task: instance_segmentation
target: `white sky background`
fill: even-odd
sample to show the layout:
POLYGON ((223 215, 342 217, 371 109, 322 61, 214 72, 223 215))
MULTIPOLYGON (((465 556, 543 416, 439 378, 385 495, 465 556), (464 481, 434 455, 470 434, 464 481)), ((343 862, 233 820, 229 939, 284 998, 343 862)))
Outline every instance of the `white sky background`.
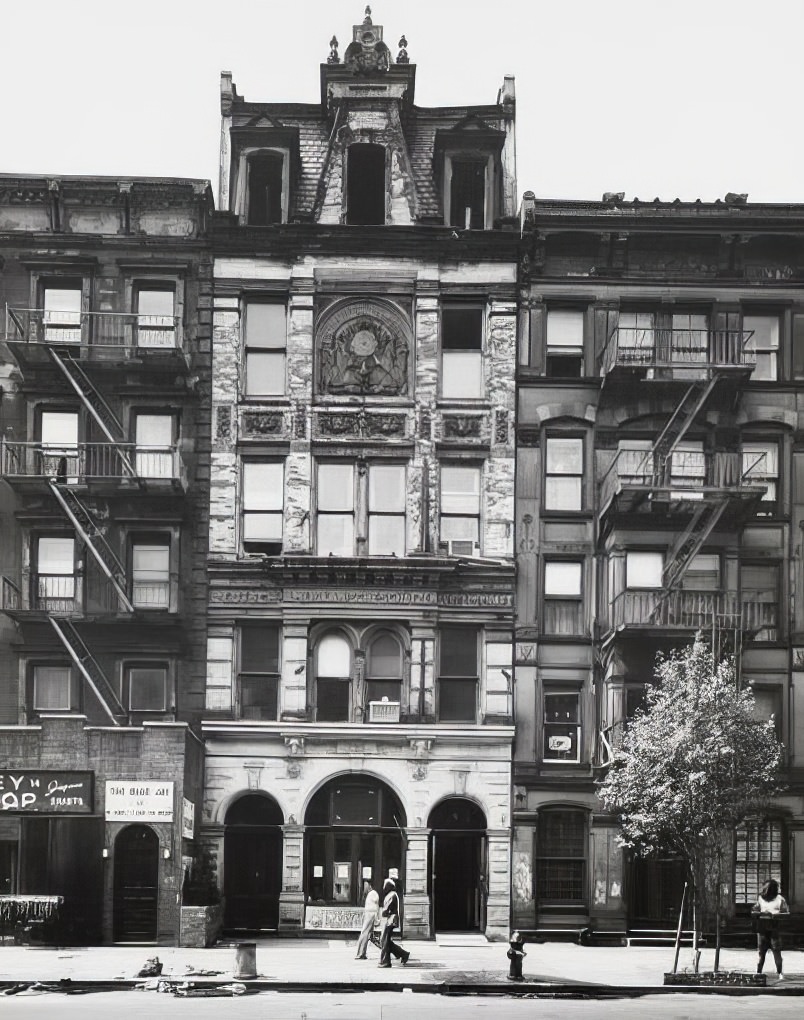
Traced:
MULTIPOLYGON (((600 198, 604 191, 624 191, 628 197, 713 201, 729 191, 749 193, 749 201, 804 202, 804 144, 802 134, 804 0, 488 0, 376 0, 371 12, 395 58, 399 36, 405 32, 411 61, 417 65, 416 102, 422 106, 494 103, 505 73, 516 75, 519 190, 532 190, 541 198, 600 198)), ((29 0, 0 0, 0 87, 0 173, 208 177, 217 193, 220 70, 230 70, 239 93, 250 101, 318 102, 320 63, 326 61, 333 32, 339 38, 341 59, 351 37, 351 26, 362 21, 365 3, 349 0, 29 0)))

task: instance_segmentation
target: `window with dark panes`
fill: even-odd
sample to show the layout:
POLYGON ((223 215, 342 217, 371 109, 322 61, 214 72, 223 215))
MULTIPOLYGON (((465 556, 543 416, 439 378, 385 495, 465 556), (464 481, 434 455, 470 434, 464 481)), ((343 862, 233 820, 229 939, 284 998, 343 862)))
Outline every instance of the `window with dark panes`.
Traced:
POLYGON ((583 373, 584 312, 579 310, 569 310, 555 309, 547 311, 546 328, 546 376, 551 377, 580 377, 583 373))
POLYGON ((485 226, 486 177, 487 159, 453 156, 451 161, 450 208, 450 226, 466 229, 482 230, 485 226))
POLYGON ((279 660, 279 627, 272 624, 241 624, 240 631, 239 664, 238 679, 240 707, 240 718, 245 719, 273 720, 277 718, 280 665, 279 660))
POLYGON ((124 673, 125 688, 123 698, 123 702, 131 712, 163 712, 167 710, 168 668, 163 664, 132 664, 126 666, 124 673))
POLYGON ((445 398, 478 398, 483 395, 482 358, 484 307, 479 304, 456 304, 444 304, 441 311, 441 334, 442 364, 441 395, 445 398))
POLYGON ((554 436, 546 438, 545 449, 545 484, 544 505, 546 510, 559 511, 578 511, 583 509, 583 495, 582 491, 583 473, 583 438, 559 437, 554 436))
POLYGON ((575 810, 544 810, 539 813, 537 854, 537 893, 540 905, 582 905, 585 901, 585 877, 587 846, 587 828, 585 812, 575 810))
POLYGON ((547 693, 543 695, 544 713, 544 740, 543 761, 548 762, 563 762, 576 763, 580 761, 580 719, 579 694, 572 692, 547 693))
POLYGON ((316 721, 345 722, 350 720, 350 701, 352 678, 352 650, 347 640, 339 633, 330 633, 322 637, 316 648, 316 721))
POLYGON ((246 552, 262 553, 270 556, 280 555, 282 551, 284 511, 284 464, 279 461, 247 461, 242 464, 243 477, 242 515, 243 519, 243 547, 246 552))
POLYGON ((347 170, 347 204, 346 223, 352 225, 384 225, 386 216, 386 178, 385 173, 386 151, 384 146, 370 143, 355 143, 348 147, 347 170))
POLYGON ((584 625, 583 616, 582 563, 577 561, 546 561, 544 579, 544 633, 551 635, 578 635, 583 633, 584 625))
POLYGON ((136 291, 136 345, 143 348, 168 349, 176 347, 176 332, 177 322, 175 314, 175 288, 151 288, 144 286, 139 286, 136 291))
POLYGON ((775 563, 763 563, 749 564, 743 563, 740 568, 741 607, 742 611, 742 632, 748 639, 761 642, 776 642, 779 638, 779 565, 775 563))
POLYGON ((283 157, 280 153, 263 152, 251 156, 248 161, 248 211, 247 220, 249 225, 268 225, 282 222, 283 161, 283 157))
POLYGON ((268 397, 285 395, 286 387, 287 311, 284 303, 252 302, 246 304, 244 320, 245 382, 245 396, 250 397, 264 396, 268 397))
POLYGON ((738 827, 735 833, 735 869, 734 904, 754 906, 765 881, 772 878, 780 885, 780 891, 785 892, 783 860, 784 835, 782 825, 776 821, 747 823, 738 827))
POLYGON ((442 627, 439 633, 439 669, 438 716, 440 721, 475 722, 477 717, 477 705, 479 670, 479 633, 476 627, 442 627))

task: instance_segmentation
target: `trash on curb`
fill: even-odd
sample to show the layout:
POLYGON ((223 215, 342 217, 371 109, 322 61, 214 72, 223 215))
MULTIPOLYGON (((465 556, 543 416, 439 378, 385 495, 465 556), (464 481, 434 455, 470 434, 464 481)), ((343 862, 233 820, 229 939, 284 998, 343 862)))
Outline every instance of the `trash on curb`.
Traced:
POLYGON ((200 976, 209 977, 218 976, 224 973, 223 971, 211 969, 196 968, 191 965, 188 965, 185 972, 186 976, 200 976))
POLYGON ((244 994, 248 991, 245 985, 237 982, 218 986, 200 986, 190 982, 186 982, 173 988, 174 995, 181 997, 231 997, 244 994))
POLYGON ((136 975, 138 977, 157 977, 162 974, 163 965, 157 956, 146 960, 144 965, 136 975))

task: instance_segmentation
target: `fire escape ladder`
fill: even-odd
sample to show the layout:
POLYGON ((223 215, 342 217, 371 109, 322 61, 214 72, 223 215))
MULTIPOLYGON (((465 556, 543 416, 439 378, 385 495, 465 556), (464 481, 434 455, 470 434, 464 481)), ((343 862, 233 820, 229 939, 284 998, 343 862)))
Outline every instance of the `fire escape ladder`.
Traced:
POLYGON ((116 694, 99 665, 92 655, 73 624, 65 618, 56 618, 50 614, 49 621, 71 658, 94 693, 113 724, 119 727, 121 720, 127 719, 127 714, 116 694))
POLYGON ((70 487, 50 482, 49 487, 66 515, 105 575, 114 587, 121 609, 126 612, 133 612, 134 608, 127 595, 125 569, 101 532, 93 516, 70 487))
POLYGON ((702 501, 695 510, 687 527, 670 550, 663 574, 663 584, 666 591, 673 589, 681 579, 691 561, 700 550, 722 516, 728 504, 728 495, 724 493, 720 498, 714 501, 702 501))
POLYGON ((136 471, 122 445, 124 441, 124 431, 122 425, 104 398, 75 359, 63 357, 50 345, 48 351, 50 356, 99 427, 108 441, 116 446, 125 472, 132 477, 136 477, 136 471))

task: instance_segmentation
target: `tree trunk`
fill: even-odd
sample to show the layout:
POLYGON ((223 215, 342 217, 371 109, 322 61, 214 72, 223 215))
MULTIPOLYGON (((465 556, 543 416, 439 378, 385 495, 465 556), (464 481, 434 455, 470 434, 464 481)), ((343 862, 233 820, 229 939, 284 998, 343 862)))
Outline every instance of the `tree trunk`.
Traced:
POLYGON ((677 928, 673 969, 673 974, 677 973, 678 963, 680 950, 684 911, 687 891, 689 882, 685 881, 684 886, 677 928))

